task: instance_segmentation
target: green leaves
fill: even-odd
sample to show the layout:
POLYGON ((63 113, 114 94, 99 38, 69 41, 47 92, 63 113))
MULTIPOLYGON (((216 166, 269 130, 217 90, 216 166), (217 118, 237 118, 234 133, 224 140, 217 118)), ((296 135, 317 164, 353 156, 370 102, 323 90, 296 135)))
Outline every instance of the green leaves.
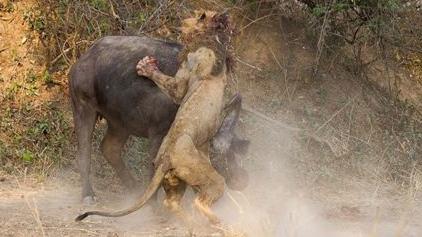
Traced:
POLYGON ((108 4, 106 0, 89 0, 89 4, 93 6, 95 8, 99 10, 106 11, 104 10, 108 10, 107 9, 108 4))
POLYGON ((317 17, 320 17, 326 14, 328 10, 328 6, 317 5, 316 7, 312 9, 312 14, 317 17))
POLYGON ((31 151, 24 149, 23 154, 22 152, 22 157, 21 157, 23 161, 27 163, 31 163, 34 159, 34 155, 31 151))
POLYGON ((337 0, 334 4, 330 4, 329 1, 324 2, 316 4, 311 10, 311 12, 314 16, 319 17, 323 16, 330 11, 338 13, 344 13, 349 12, 350 14, 354 12, 355 13, 359 12, 361 14, 365 14, 365 11, 372 12, 380 11, 387 12, 396 11, 400 9, 400 4, 399 0, 341 0, 337 0))
POLYGON ((30 29, 38 32, 41 33, 45 30, 46 26, 46 21, 45 17, 40 14, 33 8, 30 9, 23 14, 23 18, 28 24, 30 29))
POLYGON ((45 70, 42 75, 42 80, 44 84, 50 84, 54 82, 51 75, 48 70, 45 70))

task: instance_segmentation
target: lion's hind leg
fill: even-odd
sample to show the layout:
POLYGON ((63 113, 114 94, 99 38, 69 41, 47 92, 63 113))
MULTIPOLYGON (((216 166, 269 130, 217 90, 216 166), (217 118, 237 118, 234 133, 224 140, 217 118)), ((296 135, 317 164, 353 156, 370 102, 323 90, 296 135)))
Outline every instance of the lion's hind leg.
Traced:
POLYGON ((194 188, 198 191, 198 196, 195 200, 194 205, 211 223, 216 224, 220 222, 217 216, 211 210, 211 205, 223 195, 225 184, 224 178, 214 169, 210 163, 208 158, 201 154, 197 149, 191 138, 187 135, 179 137, 175 144, 174 155, 175 155, 172 159, 174 170, 174 174, 179 178, 194 188))
POLYGON ((163 202, 164 206, 170 211, 183 221, 190 226, 192 225, 192 219, 190 215, 186 213, 186 212, 181 205, 181 201, 185 192, 186 188, 186 183, 178 178, 172 174, 174 170, 170 170, 166 175, 163 181, 162 185, 165 192, 166 196, 163 202))

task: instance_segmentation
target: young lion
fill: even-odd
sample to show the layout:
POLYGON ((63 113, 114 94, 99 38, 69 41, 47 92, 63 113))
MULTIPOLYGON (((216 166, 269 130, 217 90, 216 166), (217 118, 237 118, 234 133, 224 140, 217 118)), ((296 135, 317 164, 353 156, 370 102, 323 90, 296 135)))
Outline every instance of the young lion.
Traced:
MULTIPOLYGON (((189 53, 186 60, 178 71, 174 78, 163 74, 158 70, 155 59, 151 57, 146 57, 137 64, 138 74, 149 78, 155 82, 161 89, 165 93, 180 105, 174 121, 167 135, 162 142, 155 161, 156 169, 153 179, 142 196, 135 205, 125 210, 114 212, 88 212, 79 216, 76 220, 81 220, 90 215, 98 215, 115 217, 126 215, 142 207, 162 184, 166 194, 164 205, 177 214, 187 217, 183 212, 180 203, 187 184, 194 188, 197 193, 197 197, 194 202, 196 208, 208 218, 211 223, 216 224, 220 221, 211 210, 210 206, 224 193, 224 178, 211 166, 208 151, 211 139, 221 124, 221 115, 223 107, 223 100, 226 83, 226 70, 224 66, 218 75, 214 76, 211 72, 215 71, 216 57, 213 51, 208 48, 202 47, 193 53, 189 53)), ((240 96, 234 98, 240 101, 240 96)))

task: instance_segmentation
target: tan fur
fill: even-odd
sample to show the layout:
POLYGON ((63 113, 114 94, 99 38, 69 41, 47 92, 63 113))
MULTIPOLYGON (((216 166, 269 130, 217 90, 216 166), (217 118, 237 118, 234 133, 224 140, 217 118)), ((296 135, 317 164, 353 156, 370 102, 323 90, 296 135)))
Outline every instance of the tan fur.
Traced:
POLYGON ((208 207, 221 196, 224 190, 224 181, 223 177, 219 175, 211 165, 208 154, 209 141, 214 135, 220 125, 220 117, 223 107, 223 103, 224 89, 226 85, 226 77, 225 72, 218 76, 211 76, 211 70, 215 61, 214 53, 210 49, 204 48, 200 48, 193 54, 188 55, 188 60, 179 71, 177 76, 183 78, 187 78, 188 88, 182 101, 174 122, 163 142, 157 156, 156 164, 164 164, 169 166, 171 175, 166 176, 163 182, 167 195, 165 203, 172 201, 173 210, 177 211, 181 216, 181 208, 173 208, 180 205, 180 199, 184 190, 180 190, 180 183, 186 183, 197 189, 198 196, 194 203, 198 210, 208 217, 211 222, 218 222, 217 218, 208 207), (178 178, 180 182, 171 181, 178 178), (174 198, 175 195, 180 198, 174 198))

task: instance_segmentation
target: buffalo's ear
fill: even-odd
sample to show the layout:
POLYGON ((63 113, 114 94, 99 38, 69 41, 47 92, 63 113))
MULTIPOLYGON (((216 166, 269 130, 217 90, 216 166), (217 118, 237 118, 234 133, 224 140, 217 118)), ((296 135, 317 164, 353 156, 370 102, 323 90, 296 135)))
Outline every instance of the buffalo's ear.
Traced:
POLYGON ((241 98, 240 94, 236 94, 232 99, 226 106, 224 110, 225 116, 219 129, 215 135, 211 143, 212 147, 212 151, 215 153, 222 154, 227 153, 231 145, 234 135, 234 129, 237 122, 239 118, 241 106, 241 98))

